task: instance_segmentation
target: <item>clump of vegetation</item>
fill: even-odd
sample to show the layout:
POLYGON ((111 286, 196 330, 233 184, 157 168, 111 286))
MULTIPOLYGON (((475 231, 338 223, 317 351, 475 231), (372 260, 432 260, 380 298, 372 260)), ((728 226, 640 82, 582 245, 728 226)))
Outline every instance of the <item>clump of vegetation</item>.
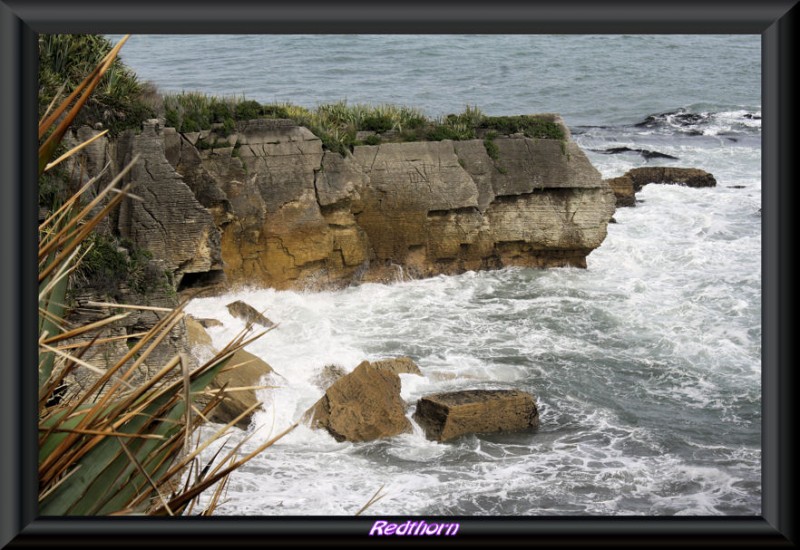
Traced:
POLYGON ((235 132, 237 121, 254 119, 263 117, 274 118, 282 118, 285 113, 281 110, 262 105, 256 101, 234 96, 222 98, 198 92, 184 92, 177 94, 171 94, 164 96, 163 100, 166 125, 175 128, 180 132, 195 132, 211 129, 213 124, 221 124, 224 131, 228 134, 235 132))
MULTIPOLYGON (((528 137, 548 139, 564 139, 564 134, 559 124, 537 116, 491 117, 484 115, 479 108, 468 105, 462 113, 448 115, 434 119, 428 118, 419 110, 403 106, 352 104, 343 101, 321 105, 313 110, 289 104, 263 104, 242 98, 222 98, 194 92, 185 92, 177 95, 169 95, 164 98, 167 125, 172 126, 182 132, 192 132, 211 129, 213 124, 222 123, 227 132, 238 121, 259 118, 279 118, 292 120, 295 124, 306 127, 321 139, 324 148, 346 155, 358 144, 376 145, 387 142, 461 140, 475 139, 488 132, 495 135, 521 133, 528 137), (357 137, 359 132, 375 132, 362 140, 357 137)), ((210 148, 216 145, 200 144, 200 148, 210 148)), ((494 150, 491 143, 487 148, 491 155, 494 150)))
MULTIPOLYGON (((420 128, 427 123, 427 118, 418 110, 402 106, 382 105, 374 106, 362 104, 348 105, 345 101, 321 105, 314 110, 299 113, 290 111, 290 118, 300 125, 307 127, 320 138, 327 149, 346 155, 358 143, 356 137, 359 131, 372 131, 384 134, 391 132, 399 133, 420 128)), ((374 136, 368 136, 371 145, 386 141, 382 136, 378 142, 374 136)))
POLYGON ((499 159, 499 149, 497 145, 494 141, 497 136, 497 132, 491 131, 486 136, 484 139, 484 146, 489 157, 496 161, 499 159))
POLYGON ((540 117, 525 115, 509 116, 485 117, 478 126, 480 128, 493 130, 500 134, 511 135, 509 134, 521 133, 530 138, 549 139, 564 140, 566 136, 561 126, 555 122, 540 117))
MULTIPOLYGON (((94 92, 74 119, 74 126, 102 124, 113 136, 128 128, 139 129, 144 120, 155 117, 160 110, 160 97, 152 84, 140 82, 134 73, 119 60, 115 59, 102 78, 94 92)), ((89 74, 112 49, 113 45, 108 39, 100 35, 84 34, 40 34, 38 39, 39 61, 38 79, 39 83, 38 108, 40 118, 53 100, 64 99, 63 90, 72 91, 89 74)))
POLYGON ((139 295, 146 296, 157 290, 167 290, 171 284, 165 271, 159 268, 151 261, 153 257, 149 251, 135 247, 129 242, 118 242, 113 236, 93 232, 85 240, 87 251, 74 274, 74 278, 82 284, 98 291, 115 299, 121 299, 120 289, 125 286, 139 295))

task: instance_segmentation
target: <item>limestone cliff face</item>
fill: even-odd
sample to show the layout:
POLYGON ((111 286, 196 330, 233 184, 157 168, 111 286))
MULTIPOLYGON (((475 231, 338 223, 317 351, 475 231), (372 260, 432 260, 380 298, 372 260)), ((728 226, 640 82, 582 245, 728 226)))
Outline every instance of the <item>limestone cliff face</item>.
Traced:
POLYGON ((186 274, 209 273, 223 269, 220 251, 220 233, 209 210, 199 202, 195 193, 167 160, 164 133, 156 122, 145 124, 141 134, 127 137, 124 149, 126 163, 139 154, 139 161, 134 164, 128 178, 132 184, 131 192, 141 200, 126 200, 121 205, 118 221, 119 234, 139 247, 150 251, 155 259, 161 262, 163 267, 175 274, 176 281, 180 281, 186 274))
POLYGON ((355 281, 386 281, 508 266, 586 266, 586 256, 602 243, 615 206, 614 193, 577 145, 570 140, 532 139, 517 135, 494 137, 491 157, 483 140, 394 143, 358 146, 346 157, 324 150, 319 137, 289 121, 260 119, 239 124, 233 135, 220 130, 182 135, 151 120, 139 135, 127 134, 110 145, 119 164, 139 153, 141 158, 129 177, 140 200, 127 200, 118 216, 117 231, 137 246, 151 251, 184 287, 220 282, 222 271, 228 284, 256 284, 280 289, 341 287, 355 281))
POLYGON ((235 135, 217 136, 212 132, 169 136, 167 158, 213 217, 221 232, 221 254, 228 282, 263 285, 278 288, 321 288, 345 285, 355 280, 390 281, 405 276, 420 277, 513 265, 541 267, 586 265, 586 256, 603 241, 614 206, 614 194, 577 145, 570 141, 531 139, 519 136, 498 137, 494 140, 498 153, 490 157, 482 140, 396 143, 356 147, 350 157, 323 150, 321 141, 308 130, 280 120, 259 120, 240 125, 235 135))

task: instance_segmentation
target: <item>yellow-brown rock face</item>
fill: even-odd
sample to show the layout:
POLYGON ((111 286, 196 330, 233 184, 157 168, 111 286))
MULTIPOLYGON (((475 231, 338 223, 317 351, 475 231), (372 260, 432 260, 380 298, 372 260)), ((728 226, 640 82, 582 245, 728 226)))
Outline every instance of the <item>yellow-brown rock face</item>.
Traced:
POLYGON ((217 191, 204 193, 229 209, 229 218, 222 226, 221 251, 228 283, 256 284, 278 288, 322 288, 342 286, 354 281, 383 281, 513 266, 586 266, 586 256, 603 241, 615 205, 612 191, 574 142, 509 136, 494 139, 498 154, 490 158, 482 140, 396 143, 357 147, 346 159, 337 153, 323 151, 321 141, 306 129, 280 121, 258 120, 241 125, 237 134, 226 141, 236 146, 181 157, 198 161, 184 170, 203 182, 216 181, 217 191))

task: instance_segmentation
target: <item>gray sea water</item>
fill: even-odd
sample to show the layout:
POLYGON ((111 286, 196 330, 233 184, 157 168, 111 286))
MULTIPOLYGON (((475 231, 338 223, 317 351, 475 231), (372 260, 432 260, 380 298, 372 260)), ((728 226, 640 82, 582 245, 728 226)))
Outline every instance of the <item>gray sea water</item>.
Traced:
POLYGON ((759 515, 761 508, 761 149, 760 38, 756 36, 500 36, 206 36, 133 36, 121 56, 138 74, 166 91, 191 90, 312 106, 328 102, 396 103, 419 107, 435 117, 475 104, 490 115, 561 112, 578 142, 604 177, 619 176, 632 167, 651 165, 690 166, 714 173, 718 187, 703 189, 646 185, 635 208, 618 209, 604 244, 588 256, 588 269, 510 269, 379 285, 367 284, 336 292, 308 293, 249 288, 222 297, 194 300, 187 310, 196 316, 220 318, 224 326, 208 329, 216 345, 221 345, 244 327, 223 305, 241 298, 279 322, 279 327, 247 348, 269 362, 281 376, 268 381, 278 387, 261 392, 266 407, 253 421, 250 448, 286 427, 323 394, 313 381, 324 365, 335 363, 350 371, 363 359, 409 354, 420 366, 425 376, 401 375, 403 397, 411 404, 426 393, 469 388, 521 388, 537 395, 542 427, 535 433, 466 437, 447 445, 427 441, 419 431, 374 443, 339 443, 325 433, 300 427, 232 477, 221 513, 233 515, 353 515, 381 485, 386 496, 366 512, 377 515, 759 515), (652 150, 679 158, 647 160, 637 153, 604 154, 604 150, 621 147, 652 150))

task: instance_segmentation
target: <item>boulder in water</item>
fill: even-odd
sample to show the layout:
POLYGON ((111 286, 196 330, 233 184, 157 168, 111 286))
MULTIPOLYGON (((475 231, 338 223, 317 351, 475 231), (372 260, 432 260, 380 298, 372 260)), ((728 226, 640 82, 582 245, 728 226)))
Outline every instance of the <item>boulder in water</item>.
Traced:
MULTIPOLYGON (((271 366, 256 356, 242 349, 236 352, 209 385, 210 390, 226 387, 224 399, 212 412, 210 417, 213 421, 226 424, 236 418, 258 402, 254 387, 261 385, 261 381, 264 376, 273 372, 271 366)), ((207 347, 213 350, 211 338, 200 323, 188 315, 185 319, 187 330, 187 338, 191 347, 198 346, 207 347)), ((234 424, 241 429, 247 429, 253 414, 248 414, 234 424)))
POLYGON ((664 167, 642 167, 629 170, 625 175, 633 181, 634 190, 639 191, 645 185, 649 183, 672 184, 682 185, 690 187, 711 187, 716 186, 716 180, 713 175, 703 170, 694 168, 664 167))
POLYGON ((274 323, 248 304, 242 301, 235 301, 226 306, 231 315, 241 319, 248 323, 255 324, 259 324, 267 328, 274 326, 274 323))
POLYGON ((533 395, 519 390, 466 390, 425 396, 418 401, 414 419, 424 430, 428 439, 439 441, 447 441, 469 433, 515 432, 536 428, 539 424, 538 410, 533 395))
POLYGON ((711 187, 716 186, 716 180, 712 174, 701 169, 676 167, 642 167, 630 170, 622 176, 604 180, 613 190, 616 200, 616 207, 634 206, 637 201, 635 195, 645 185, 651 183, 683 185, 690 187, 711 187))
POLYGON ((357 442, 389 437, 411 431, 411 423, 405 415, 405 407, 400 395, 401 382, 398 375, 390 370, 377 368, 365 360, 350 373, 340 378, 327 389, 324 396, 305 414, 314 428, 324 428, 339 441, 350 441, 357 442))
MULTIPOLYGON (((210 385, 211 390, 226 387, 225 398, 214 410, 210 418, 215 422, 227 424, 254 405, 260 404, 254 388, 261 385, 263 377, 273 372, 271 366, 258 357, 243 349, 235 353, 223 369, 214 379, 210 385)), ((252 413, 238 420, 235 425, 242 429, 247 429, 252 417, 252 413)))

